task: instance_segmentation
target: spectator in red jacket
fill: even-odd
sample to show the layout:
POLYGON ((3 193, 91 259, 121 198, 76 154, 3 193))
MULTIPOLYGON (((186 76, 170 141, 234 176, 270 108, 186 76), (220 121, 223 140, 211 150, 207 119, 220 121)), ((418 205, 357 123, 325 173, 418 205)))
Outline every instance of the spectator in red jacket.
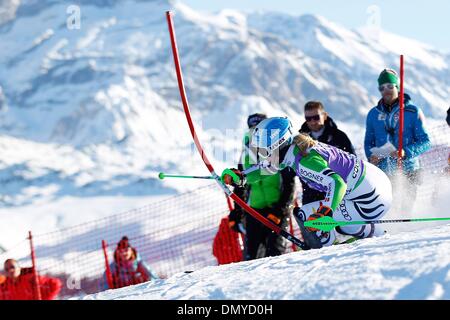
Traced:
POLYGON ((159 279, 159 277, 143 260, 135 248, 130 245, 128 237, 124 236, 119 242, 115 251, 114 252, 114 260, 109 267, 111 274, 112 287, 108 282, 108 278, 107 271, 105 272, 103 282, 103 289, 114 289, 146 282, 155 279, 159 279))
MULTIPOLYGON (((16 260, 12 259, 7 259, 4 264, 4 267, 6 275, 6 279, 0 286, 0 300, 37 300, 37 289, 32 268, 21 268, 16 260)), ((61 289, 62 285, 60 279, 41 276, 38 275, 39 287, 42 300, 51 300, 55 299, 61 289)))
POLYGON ((240 240, 241 234, 230 228, 229 223, 229 217, 224 217, 221 221, 218 231, 213 241, 213 254, 216 258, 219 265, 227 264, 237 262, 243 261, 243 250, 241 247, 240 240))

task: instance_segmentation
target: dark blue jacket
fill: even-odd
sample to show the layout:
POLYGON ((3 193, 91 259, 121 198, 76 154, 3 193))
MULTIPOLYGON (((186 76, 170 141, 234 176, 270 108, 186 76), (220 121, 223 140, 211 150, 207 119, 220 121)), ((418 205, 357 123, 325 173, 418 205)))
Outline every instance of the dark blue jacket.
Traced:
MULTIPOLYGON (((405 94, 403 146, 406 155, 403 164, 403 171, 410 172, 420 169, 420 164, 418 156, 431 148, 430 140, 423 123, 424 119, 422 110, 418 107, 412 104, 410 96, 405 94)), ((395 103, 390 112, 381 99, 377 106, 371 109, 368 114, 366 124, 366 130, 364 143, 365 153, 369 160, 371 153, 370 149, 374 147, 381 147, 389 141, 398 149, 399 127, 399 102, 395 103)), ((391 175, 397 169, 396 158, 387 157, 380 161, 378 165, 384 172, 391 175)))

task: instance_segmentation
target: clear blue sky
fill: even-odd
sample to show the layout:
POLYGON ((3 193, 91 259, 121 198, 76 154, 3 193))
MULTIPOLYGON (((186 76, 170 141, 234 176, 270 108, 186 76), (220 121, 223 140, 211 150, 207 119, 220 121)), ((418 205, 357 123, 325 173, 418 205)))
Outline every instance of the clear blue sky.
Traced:
POLYGON ((379 7, 381 27, 385 30, 391 32, 427 43, 441 50, 450 52, 450 1, 446 0, 332 0, 230 0, 222 1, 214 0, 179 0, 197 10, 213 12, 228 8, 244 11, 265 10, 284 12, 299 15, 308 13, 321 15, 330 20, 349 28, 356 28, 366 25, 369 17, 367 11, 370 6, 375 5, 379 7))

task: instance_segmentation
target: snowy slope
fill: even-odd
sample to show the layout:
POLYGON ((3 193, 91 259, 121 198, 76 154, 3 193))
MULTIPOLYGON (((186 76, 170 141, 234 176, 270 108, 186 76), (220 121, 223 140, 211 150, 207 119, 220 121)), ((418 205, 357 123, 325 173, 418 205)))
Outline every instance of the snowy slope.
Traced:
POLYGON ((450 95, 449 57, 424 44, 383 32, 375 39, 361 31, 348 30, 321 17, 266 13, 244 14, 230 9, 214 14, 199 13, 179 2, 167 1, 107 0, 79 1, 81 13, 81 29, 67 29, 67 9, 72 1, 24 0, 2 2, 4 15, 0 23, 0 174, 3 189, 0 206, 25 205, 42 198, 53 199, 74 194, 79 196, 142 195, 179 192, 197 187, 196 181, 184 184, 169 180, 160 183, 155 178, 159 171, 201 174, 207 173, 193 147, 181 107, 170 49, 164 11, 173 9, 182 64, 191 106, 199 135, 218 171, 236 161, 247 114, 261 110, 271 116, 289 115, 298 127, 302 120, 301 106, 309 99, 322 99, 340 127, 347 130, 357 146, 362 143, 364 119, 369 108, 377 101, 376 77, 381 67, 398 65, 398 53, 407 54, 407 89, 429 117, 442 121, 450 95))
POLYGON ((284 300, 293 299, 297 300, 336 299, 450 299, 450 225, 433 228, 426 228, 414 233, 404 233, 359 241, 352 244, 337 246, 304 252, 297 252, 275 257, 216 267, 208 267, 189 274, 181 273, 166 279, 116 290, 112 290, 85 297, 84 299, 264 299, 284 300))

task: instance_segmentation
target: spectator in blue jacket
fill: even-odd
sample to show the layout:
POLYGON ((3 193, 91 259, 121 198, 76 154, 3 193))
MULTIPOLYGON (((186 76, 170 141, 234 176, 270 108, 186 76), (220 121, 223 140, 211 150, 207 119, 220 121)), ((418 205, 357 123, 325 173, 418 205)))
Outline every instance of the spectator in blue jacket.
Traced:
POLYGON ((112 279, 112 288, 109 286, 106 271, 103 280, 104 284, 104 289, 114 289, 137 284, 149 281, 153 279, 159 279, 155 272, 143 261, 135 248, 131 247, 128 239, 125 235, 119 242, 114 253, 114 262, 110 264, 110 268, 112 279))
MULTIPOLYGON (((393 176, 397 169, 399 137, 399 79, 397 73, 391 69, 384 69, 379 76, 378 80, 379 90, 382 96, 378 104, 369 111, 366 123, 366 130, 364 144, 366 156, 372 164, 376 165, 386 173, 389 177, 393 176)), ((406 210, 411 209, 413 203, 417 192, 417 187, 421 180, 421 170, 418 156, 430 149, 431 145, 430 140, 424 125, 424 115, 421 109, 413 104, 409 95, 405 93, 404 98, 404 117, 403 148, 401 151, 403 171, 408 181, 408 190, 402 192, 407 203, 401 207, 406 210)))

